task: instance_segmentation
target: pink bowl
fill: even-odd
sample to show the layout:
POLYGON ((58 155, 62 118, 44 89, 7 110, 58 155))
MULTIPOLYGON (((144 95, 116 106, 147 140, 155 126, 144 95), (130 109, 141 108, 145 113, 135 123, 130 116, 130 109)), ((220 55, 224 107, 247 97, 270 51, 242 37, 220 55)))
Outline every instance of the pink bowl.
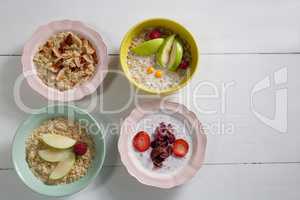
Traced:
POLYGON ((46 98, 50 100, 65 101, 69 101, 78 100, 89 94, 93 93, 101 83, 105 77, 107 73, 108 67, 108 60, 107 49, 100 35, 95 31, 85 25, 81 22, 77 21, 65 20, 60 21, 55 21, 50 23, 46 25, 41 26, 37 29, 29 40, 25 45, 23 51, 22 57, 23 73, 28 83, 33 89, 46 98), (97 69, 95 74, 92 79, 72 89, 64 91, 60 91, 54 88, 49 87, 43 83, 37 75, 36 68, 33 62, 33 58, 39 46, 47 41, 48 38, 54 34, 64 31, 71 31, 79 34, 88 39, 93 45, 96 49, 97 57, 98 55, 99 62, 96 67, 97 69))
POLYGON ((123 124, 122 124, 120 136, 118 143, 118 148, 120 155, 122 161, 130 175, 136 178, 137 180, 146 185, 162 188, 171 188, 183 184, 192 178, 200 168, 202 165, 204 158, 207 140, 202 128, 201 124, 194 113, 190 111, 184 106, 180 104, 171 102, 166 102, 162 103, 156 101, 142 104, 139 108, 134 109, 129 116, 125 119, 123 124), (139 160, 133 158, 134 156, 131 152, 131 139, 136 133, 134 130, 137 123, 145 116, 157 112, 170 112, 179 116, 188 122, 192 131, 192 137, 193 147, 191 156, 185 165, 174 173, 166 174, 153 173, 151 170, 145 169, 141 164, 139 160))

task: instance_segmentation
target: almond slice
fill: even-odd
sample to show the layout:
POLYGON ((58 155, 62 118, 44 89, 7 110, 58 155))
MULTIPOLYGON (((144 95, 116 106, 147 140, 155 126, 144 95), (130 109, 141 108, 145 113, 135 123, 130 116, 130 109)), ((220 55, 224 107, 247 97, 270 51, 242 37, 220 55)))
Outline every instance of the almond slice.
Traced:
POLYGON ((79 57, 75 57, 74 60, 75 63, 78 68, 81 68, 82 66, 80 62, 80 58, 79 57))
POLYGON ((83 45, 87 54, 91 54, 90 55, 94 53, 95 51, 89 43, 88 40, 84 39, 83 41, 83 45))
POLYGON ((82 45, 82 41, 81 40, 77 35, 73 34, 72 33, 72 38, 75 44, 77 44, 80 48, 82 45))
POLYGON ((58 58, 62 56, 61 55, 58 49, 54 48, 52 48, 52 51, 54 55, 58 58))
POLYGON ((82 56, 88 63, 94 63, 93 57, 89 55, 86 54, 82 56))

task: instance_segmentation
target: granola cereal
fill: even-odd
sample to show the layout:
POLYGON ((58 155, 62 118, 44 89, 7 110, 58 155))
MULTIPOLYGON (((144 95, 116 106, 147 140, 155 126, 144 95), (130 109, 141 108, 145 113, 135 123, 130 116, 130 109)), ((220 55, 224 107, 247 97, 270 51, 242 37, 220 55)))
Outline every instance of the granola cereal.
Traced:
POLYGON ((47 40, 45 44, 41 45, 38 50, 33 59, 34 64, 35 62, 38 77, 42 80, 43 83, 50 87, 63 91, 71 89, 78 85, 79 85, 92 78, 96 71, 96 67, 98 60, 95 48, 92 45, 88 40, 72 32, 61 32, 52 36, 47 40))
POLYGON ((62 117, 51 119, 44 122, 37 128, 33 130, 32 134, 29 137, 26 142, 26 160, 28 164, 34 175, 40 179, 43 182, 50 185, 65 184, 71 183, 77 180, 86 175, 87 172, 95 155, 95 147, 94 142, 92 138, 84 128, 80 127, 79 123, 72 121, 62 117), (86 143, 88 146, 87 152, 81 156, 77 156, 75 163, 72 168, 67 175, 60 179, 54 180, 49 179, 49 175, 54 169, 58 164, 53 162, 48 162, 44 160, 38 155, 38 151, 44 149, 48 148, 46 144, 45 145, 41 139, 42 134, 55 134, 65 136, 73 139, 79 141, 86 143))

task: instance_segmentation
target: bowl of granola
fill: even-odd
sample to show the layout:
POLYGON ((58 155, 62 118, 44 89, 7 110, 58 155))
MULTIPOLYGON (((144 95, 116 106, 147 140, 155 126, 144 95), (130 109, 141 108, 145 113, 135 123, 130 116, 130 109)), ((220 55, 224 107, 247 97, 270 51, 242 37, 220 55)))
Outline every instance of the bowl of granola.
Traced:
POLYGON ((156 18, 143 21, 139 23, 129 30, 122 41, 120 49, 120 60, 122 68, 126 76, 137 88, 152 94, 158 94, 167 95, 176 92, 187 84, 195 73, 198 66, 198 48, 195 40, 191 33, 183 26, 174 21, 167 19, 156 18))
POLYGON ((201 124, 194 113, 190 111, 184 106, 180 104, 166 101, 167 102, 155 102, 145 103, 133 110, 129 116, 124 121, 122 125, 118 146, 121 160, 130 174, 143 184, 161 188, 171 188, 183 184, 192 178, 201 167, 204 160, 206 145, 206 136, 203 131, 201 124))
POLYGON ((68 20, 56 21, 39 27, 25 45, 23 51, 22 57, 23 73, 27 81, 32 88, 40 94, 50 100, 67 101, 78 100, 89 94, 93 93, 102 82, 106 75, 107 71, 108 60, 107 49, 101 37, 98 33, 81 22, 68 20))
POLYGON ((105 158, 105 145, 103 133, 97 121, 90 115, 74 106, 60 105, 53 105, 41 109, 33 114, 25 121, 20 125, 15 135, 12 147, 12 158, 15 170, 25 185, 35 192, 48 196, 57 197, 71 195, 83 189, 97 176, 101 169, 105 158))

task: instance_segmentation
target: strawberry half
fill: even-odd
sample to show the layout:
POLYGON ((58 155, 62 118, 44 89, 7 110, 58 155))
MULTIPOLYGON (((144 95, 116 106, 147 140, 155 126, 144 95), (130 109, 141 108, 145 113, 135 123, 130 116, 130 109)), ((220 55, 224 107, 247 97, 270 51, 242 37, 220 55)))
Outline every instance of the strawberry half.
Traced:
POLYGON ((184 157, 187 153, 189 149, 189 144, 183 139, 179 139, 175 140, 173 147, 173 154, 178 157, 184 157))
POLYGON ((133 145, 136 150, 140 152, 143 152, 147 150, 150 146, 150 137, 148 133, 144 131, 141 131, 139 132, 134 136, 133 141, 133 145))

